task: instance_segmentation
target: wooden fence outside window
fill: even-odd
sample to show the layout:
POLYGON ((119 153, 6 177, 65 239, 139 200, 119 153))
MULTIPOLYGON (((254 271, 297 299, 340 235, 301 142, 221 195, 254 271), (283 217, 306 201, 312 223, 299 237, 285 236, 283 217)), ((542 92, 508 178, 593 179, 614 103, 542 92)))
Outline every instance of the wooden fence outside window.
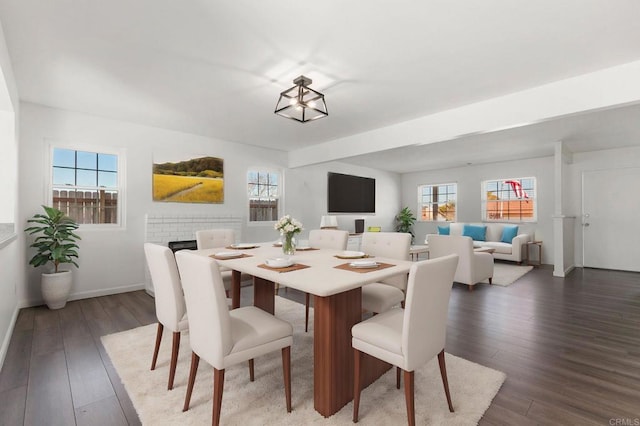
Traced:
POLYGON ((118 223, 118 195, 116 191, 98 190, 63 190, 53 189, 53 207, 62 211, 81 224, 114 224, 118 223))

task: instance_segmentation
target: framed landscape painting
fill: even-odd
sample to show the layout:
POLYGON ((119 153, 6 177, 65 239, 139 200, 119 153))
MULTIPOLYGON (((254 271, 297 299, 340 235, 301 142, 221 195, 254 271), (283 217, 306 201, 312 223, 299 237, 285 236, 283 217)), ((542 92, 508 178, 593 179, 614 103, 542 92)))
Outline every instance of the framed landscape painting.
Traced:
POLYGON ((199 157, 192 156, 184 158, 175 158, 165 161, 154 157, 153 170, 153 201, 164 202, 203 203, 224 203, 224 178, 223 159, 209 156, 199 157))

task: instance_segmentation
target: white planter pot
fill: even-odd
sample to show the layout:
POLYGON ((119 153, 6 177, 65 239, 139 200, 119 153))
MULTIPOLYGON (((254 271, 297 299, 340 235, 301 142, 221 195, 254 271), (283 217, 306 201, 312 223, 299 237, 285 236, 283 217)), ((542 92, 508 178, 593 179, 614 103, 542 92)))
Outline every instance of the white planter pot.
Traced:
POLYGON ((42 280, 41 284, 42 290, 42 294, 44 301, 50 309, 59 309, 65 306, 69 296, 72 284, 72 275, 71 271, 63 271, 56 273, 42 273, 42 280))

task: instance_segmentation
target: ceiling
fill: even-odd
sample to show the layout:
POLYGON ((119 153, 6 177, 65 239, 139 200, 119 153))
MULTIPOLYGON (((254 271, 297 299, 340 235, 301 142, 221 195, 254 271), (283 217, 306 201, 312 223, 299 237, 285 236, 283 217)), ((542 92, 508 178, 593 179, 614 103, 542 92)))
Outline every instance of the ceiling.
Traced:
MULTIPOLYGON (((640 59, 640 2, 633 0, 537 0, 434 1, 328 0, 311 4, 294 0, 255 1, 155 0, 70 1, 66 0, 0 0, 0 18, 10 54, 21 100, 69 110, 271 148, 290 151, 376 129, 420 117, 640 59), (314 80, 311 87, 325 93, 330 116, 304 125, 275 115, 273 111, 280 92, 292 86, 292 80, 303 73, 314 80)), ((553 141, 564 140, 576 151, 640 143, 640 130, 631 117, 638 117, 637 105, 578 115, 505 131, 462 136, 448 142, 383 151, 344 160, 358 164, 400 172, 460 165, 489 156, 494 160, 553 155, 553 141)))
POLYGON ((348 163, 401 173, 405 173, 428 170, 435 170, 531 158, 554 156, 556 141, 562 141, 565 149, 573 153, 577 153, 635 146, 640 146, 640 104, 632 105, 559 118, 516 128, 478 134, 462 135, 458 138, 427 145, 415 145, 360 155, 340 160, 348 163))

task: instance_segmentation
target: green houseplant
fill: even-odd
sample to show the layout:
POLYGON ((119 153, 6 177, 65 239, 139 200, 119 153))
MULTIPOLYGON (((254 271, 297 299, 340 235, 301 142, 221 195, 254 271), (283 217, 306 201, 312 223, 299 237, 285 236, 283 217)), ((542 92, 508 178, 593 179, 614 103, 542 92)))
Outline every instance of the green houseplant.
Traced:
POLYGON ((396 224, 396 232, 410 233, 412 237, 412 242, 415 237, 413 231, 413 225, 417 218, 413 214, 409 207, 405 207, 395 216, 396 224))
POLYGON ((36 237, 31 247, 36 249, 36 254, 30 259, 29 264, 38 267, 51 263, 53 267, 53 272, 42 272, 42 292, 44 301, 50 309, 58 309, 65 306, 71 288, 72 278, 71 271, 60 270, 60 265, 70 263, 77 267, 78 249, 77 241, 81 239, 74 231, 78 228, 77 222, 59 210, 52 207, 42 206, 46 214, 36 214, 27 222, 33 225, 26 228, 25 232, 36 237))

